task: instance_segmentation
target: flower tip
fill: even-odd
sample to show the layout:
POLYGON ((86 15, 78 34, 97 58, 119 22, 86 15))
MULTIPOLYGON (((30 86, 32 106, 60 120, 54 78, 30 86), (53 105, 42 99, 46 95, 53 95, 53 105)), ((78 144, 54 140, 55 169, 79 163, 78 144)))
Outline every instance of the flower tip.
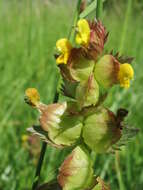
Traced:
POLYGON ((38 89, 32 88, 28 88, 27 90, 26 88, 25 95, 25 102, 30 105, 34 107, 38 106, 37 105, 40 101, 40 96, 37 90, 38 89))

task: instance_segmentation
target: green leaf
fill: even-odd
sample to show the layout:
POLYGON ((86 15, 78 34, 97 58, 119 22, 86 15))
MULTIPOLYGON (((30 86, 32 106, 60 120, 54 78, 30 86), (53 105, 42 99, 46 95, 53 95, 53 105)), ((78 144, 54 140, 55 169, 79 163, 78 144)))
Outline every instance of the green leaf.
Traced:
POLYGON ((83 18, 87 17, 90 13, 96 9, 97 5, 97 0, 94 0, 85 10, 81 13, 79 17, 82 18, 83 18))

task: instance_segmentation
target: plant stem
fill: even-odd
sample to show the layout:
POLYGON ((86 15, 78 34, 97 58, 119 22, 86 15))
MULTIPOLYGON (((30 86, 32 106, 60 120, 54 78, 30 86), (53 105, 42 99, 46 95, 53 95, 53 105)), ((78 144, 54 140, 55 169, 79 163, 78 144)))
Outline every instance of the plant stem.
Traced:
POLYGON ((47 144, 48 143, 44 142, 43 141, 42 146, 39 159, 36 171, 35 178, 35 179, 32 186, 32 190, 35 190, 37 188, 40 176, 41 169, 44 158, 44 157, 46 150, 47 144))
POLYGON ((97 0, 96 14, 96 18, 99 19, 100 18, 101 20, 102 16, 103 4, 102 0, 97 0))
POLYGON ((74 41, 75 32, 75 28, 74 28, 76 25, 78 18, 79 18, 80 6, 82 2, 82 0, 78 0, 77 3, 75 12, 73 20, 73 23, 71 27, 70 31, 68 35, 68 39, 72 42, 74 41))
MULTIPOLYGON (((39 182, 41 170, 45 154, 47 145, 47 143, 43 142, 41 150, 39 159, 36 171, 35 178, 35 179, 32 186, 32 190, 36 190, 39 182)), ((80 7, 82 0, 78 0, 77 2, 76 11, 75 13, 73 25, 75 26, 79 17, 80 7)), ((72 27, 71 30, 69 34, 68 38, 72 40, 70 41, 73 41, 75 33, 75 29, 72 34, 72 27)), ((54 103, 58 102, 59 94, 56 90, 55 98, 54 99, 54 103)))

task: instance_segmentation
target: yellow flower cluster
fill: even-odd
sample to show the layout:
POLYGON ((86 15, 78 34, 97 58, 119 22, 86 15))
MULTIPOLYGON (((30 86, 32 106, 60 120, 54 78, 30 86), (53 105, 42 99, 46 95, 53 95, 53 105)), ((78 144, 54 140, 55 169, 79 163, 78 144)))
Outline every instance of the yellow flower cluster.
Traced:
MULTIPOLYGON (((76 33, 75 40, 76 44, 77 44, 84 48, 88 48, 90 41, 90 35, 91 31, 90 26, 87 20, 85 19, 80 19, 77 23, 76 29, 76 33)), ((56 47, 59 52, 59 54, 56 60, 56 62, 58 65, 61 64, 67 64, 72 50, 72 46, 68 39, 64 38, 61 39, 56 42, 56 47)), ((119 62, 120 67, 118 72, 117 74, 117 78, 118 82, 116 83, 119 83, 121 87, 128 88, 129 88, 130 84, 130 80, 132 80, 134 75, 134 71, 131 65, 127 63, 121 64, 119 62)))
MULTIPOLYGON (((84 19, 80 19, 77 24, 77 32, 76 37, 75 39, 77 44, 84 46, 88 46, 89 41, 90 37, 90 28, 88 22, 84 19)), ((67 64, 72 48, 72 46, 68 39, 64 38, 63 38, 59 40, 58 40, 56 44, 56 46, 57 50, 61 53, 60 54, 56 60, 56 63, 59 64, 67 64)))

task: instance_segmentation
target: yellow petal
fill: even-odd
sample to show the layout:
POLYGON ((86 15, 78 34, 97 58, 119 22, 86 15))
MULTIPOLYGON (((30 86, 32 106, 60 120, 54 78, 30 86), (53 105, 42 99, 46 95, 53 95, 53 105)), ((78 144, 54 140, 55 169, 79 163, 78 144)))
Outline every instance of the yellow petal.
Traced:
POLYGON ((88 23, 86 19, 80 19, 77 24, 78 30, 76 37, 76 43, 80 45, 87 46, 89 44, 90 36, 90 28, 88 23))
POLYGON ((123 63, 125 64, 120 64, 120 69, 118 75, 118 79, 121 87, 128 88, 130 87, 130 80, 132 80, 134 76, 134 71, 131 65, 127 63, 123 63))
POLYGON ((56 59, 57 64, 64 64, 62 63, 67 64, 69 56, 70 56, 70 54, 72 47, 69 41, 67 40, 69 39, 63 38, 59 40, 58 40, 56 44, 56 47, 57 49, 60 53, 59 57, 56 59))
POLYGON ((70 54, 67 52, 66 53, 59 55, 57 59, 56 58, 56 63, 59 64, 67 64, 68 60, 70 54))
POLYGON ((62 53, 61 56, 60 54, 56 60, 56 63, 59 64, 63 64, 64 62, 64 55, 62 53))
POLYGON ((63 38, 59 40, 56 42, 56 47, 58 50, 58 51, 62 53, 69 52, 71 51, 72 47, 69 41, 67 40, 69 39, 63 38))

